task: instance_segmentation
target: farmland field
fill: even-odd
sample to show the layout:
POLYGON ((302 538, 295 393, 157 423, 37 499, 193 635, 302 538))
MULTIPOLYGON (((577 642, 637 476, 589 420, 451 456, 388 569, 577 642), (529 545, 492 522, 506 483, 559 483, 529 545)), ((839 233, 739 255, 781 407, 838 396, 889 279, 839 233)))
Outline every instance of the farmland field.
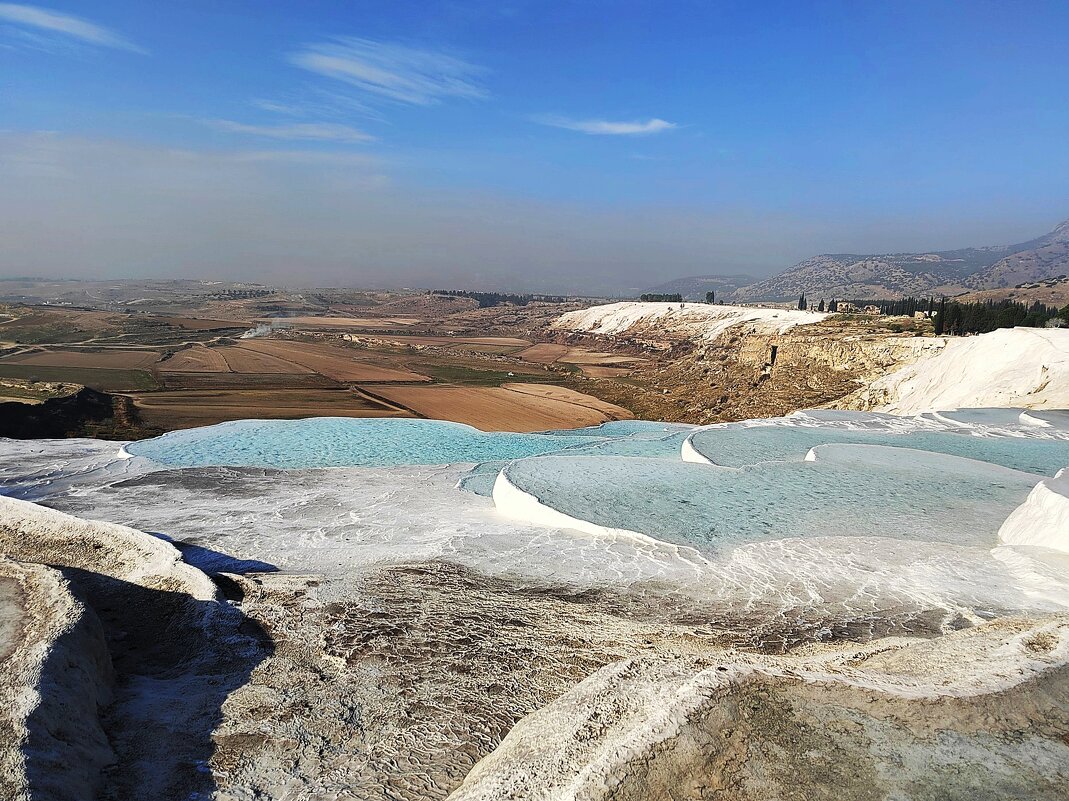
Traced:
MULTIPOLYGON (((241 348, 282 359, 338 381, 347 382, 371 382, 428 381, 428 377, 409 370, 372 362, 368 358, 375 359, 375 354, 369 357, 363 356, 364 352, 342 346, 281 340, 253 339, 242 344, 241 348), (361 354, 362 358, 357 358, 357 354, 361 354)), ((376 361, 383 362, 383 357, 379 355, 376 361)))
POLYGON ((531 362, 541 364, 550 364, 555 362, 574 349, 569 346, 550 343, 539 343, 517 353, 518 357, 531 362))
POLYGON ((229 366, 218 350, 200 345, 196 345, 175 353, 172 357, 161 363, 158 369, 162 372, 229 372, 229 366))
POLYGON ((314 372, 308 368, 294 362, 242 346, 229 346, 216 349, 220 356, 225 360, 230 372, 239 373, 263 374, 270 373, 297 374, 314 372))
POLYGON ((160 372, 159 381, 168 389, 206 389, 210 388, 229 389, 340 388, 340 383, 316 373, 286 374, 279 373, 255 374, 200 372, 160 372))
POLYGON ((399 335, 380 335, 381 339, 390 343, 405 346, 421 346, 455 348, 482 353, 492 353, 511 354, 528 347, 532 344, 527 340, 513 337, 425 336, 401 334, 399 335))
POLYGON ((519 358, 538 364, 553 364, 572 365, 578 367, 591 376, 610 375, 595 369, 610 367, 622 368, 644 361, 640 358, 588 350, 583 348, 551 343, 539 343, 514 354, 519 358))
POLYGON ((105 312, 65 309, 34 308, 27 310, 19 309, 7 320, 0 322, 0 341, 16 342, 25 344, 79 342, 118 332, 120 317, 105 312))
POLYGON ((73 367, 111 369, 149 369, 160 357, 160 352, 144 350, 96 349, 81 349, 79 350, 46 350, 34 351, 4 358, 0 363, 60 367, 73 367))
POLYGON ((421 322, 420 318, 410 317, 392 317, 386 318, 360 317, 324 316, 295 316, 291 317, 266 317, 258 319, 256 322, 270 324, 283 324, 290 327, 360 328, 385 328, 397 326, 411 326, 421 322))
POLYGON ((374 388, 376 394, 406 407, 425 417, 464 423, 488 431, 535 431, 596 425, 611 419, 626 419, 632 416, 627 410, 574 391, 549 385, 529 384, 509 384, 496 387, 403 386, 382 386, 374 388))
POLYGON ((101 391, 117 392, 154 389, 158 385, 151 373, 145 370, 127 369, 109 369, 31 365, 0 362, 0 377, 13 378, 28 380, 80 384, 101 391))
MULTIPOLYGON (((315 416, 415 416, 453 420, 490 430, 534 430, 581 426, 629 416, 627 410, 585 394, 599 386, 597 381, 577 382, 578 374, 623 380, 634 357, 539 341, 541 328, 557 311, 538 308, 481 309, 471 300, 427 295, 357 294, 328 290, 298 294, 192 284, 185 288, 149 284, 126 289, 117 281, 84 293, 66 283, 42 285, 37 291, 50 300, 39 305, 0 305, 0 346, 8 355, 0 359, 0 377, 81 384, 106 392, 130 394, 144 426, 167 430, 249 417, 296 418, 315 416), (237 336, 262 322, 271 323, 250 339, 237 336), (63 304, 69 296, 77 303, 100 303, 104 309, 63 304), (367 305, 347 303, 357 297, 367 305)), ((613 399, 626 397, 617 384, 613 399)))
POLYGON ((250 324, 246 321, 206 319, 190 317, 162 317, 156 318, 168 324, 185 330, 198 331, 208 331, 227 330, 243 328, 249 328, 250 324))
POLYGON ((239 419, 296 419, 313 416, 363 417, 412 417, 411 413, 392 405, 346 389, 197 389, 131 394, 145 424, 169 430, 192 427, 239 419))

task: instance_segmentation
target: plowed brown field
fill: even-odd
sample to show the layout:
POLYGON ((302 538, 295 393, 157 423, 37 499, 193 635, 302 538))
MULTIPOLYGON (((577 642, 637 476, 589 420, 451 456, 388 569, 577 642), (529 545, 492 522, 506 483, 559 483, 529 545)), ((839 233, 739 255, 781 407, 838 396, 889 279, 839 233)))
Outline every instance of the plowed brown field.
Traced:
POLYGON ((317 343, 296 342, 283 340, 252 339, 242 344, 243 348, 298 364, 335 380, 346 382, 388 382, 429 381, 428 377, 404 368, 386 366, 356 358, 359 351, 349 348, 317 343))
POLYGON ((295 419, 320 416, 358 417, 412 417, 410 413, 358 393, 342 389, 289 389, 255 390, 206 389, 139 393, 132 396, 145 424, 169 430, 193 427, 240 419, 295 419))
POLYGON ((158 369, 162 372, 229 372, 229 366, 218 350, 200 345, 196 345, 180 351, 159 365, 158 369))
POLYGON ((489 431, 534 431, 595 425, 613 419, 629 419, 633 416, 626 409, 565 388, 538 384, 509 384, 499 387, 391 386, 375 387, 375 394, 402 405, 425 417, 455 421, 489 431))

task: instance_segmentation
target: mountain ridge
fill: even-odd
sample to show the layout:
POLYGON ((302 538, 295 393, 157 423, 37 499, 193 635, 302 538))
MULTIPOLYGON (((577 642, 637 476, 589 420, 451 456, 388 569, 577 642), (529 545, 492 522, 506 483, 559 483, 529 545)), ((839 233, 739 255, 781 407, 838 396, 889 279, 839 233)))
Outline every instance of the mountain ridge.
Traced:
POLYGON ((919 294, 954 295, 970 291, 1010 288, 1022 283, 1052 279, 1069 272, 1069 219, 1058 224, 1048 233, 1025 242, 1010 245, 959 248, 953 250, 880 254, 821 254, 802 261, 775 276, 737 289, 724 299, 735 301, 792 300, 804 292, 810 297, 886 299, 919 294))

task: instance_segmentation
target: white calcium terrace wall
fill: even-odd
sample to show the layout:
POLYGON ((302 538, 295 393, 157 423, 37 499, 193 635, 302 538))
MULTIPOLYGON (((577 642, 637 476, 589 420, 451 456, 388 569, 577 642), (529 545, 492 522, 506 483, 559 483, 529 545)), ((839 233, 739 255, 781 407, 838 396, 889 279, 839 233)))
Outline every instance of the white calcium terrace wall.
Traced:
POLYGON ((1011 513, 999 530, 1000 542, 1011 545, 1039 546, 1069 553, 1069 468, 1061 470, 1054 478, 1043 480, 1033 489, 1023 504, 1011 513))
POLYGON ((698 451, 694 446, 692 441, 693 433, 683 441, 681 448, 681 460, 688 463, 713 464, 713 462, 698 451))
POLYGON ((960 408, 1011 407, 1042 409, 1069 409, 1069 329, 1014 328, 999 330, 978 336, 946 339, 946 346, 937 352, 871 383, 866 392, 875 410, 899 414, 911 414, 960 408))
POLYGON ((512 519, 547 527, 566 529, 603 540, 608 544, 617 541, 625 541, 656 562, 676 562, 690 568, 709 565, 707 561, 695 549, 666 542, 636 531, 603 526, 565 514, 545 504, 537 497, 517 487, 508 477, 507 467, 497 475, 492 492, 492 498, 499 513, 512 519))
POLYGON ((562 330, 612 336, 625 335, 633 329, 656 328, 666 333, 684 335, 695 340, 712 341, 734 325, 748 324, 752 331, 768 334, 781 334, 797 326, 816 323, 826 318, 828 314, 808 311, 708 304, 686 304, 682 309, 678 303, 622 302, 593 307, 564 314, 554 322, 553 327, 562 330))

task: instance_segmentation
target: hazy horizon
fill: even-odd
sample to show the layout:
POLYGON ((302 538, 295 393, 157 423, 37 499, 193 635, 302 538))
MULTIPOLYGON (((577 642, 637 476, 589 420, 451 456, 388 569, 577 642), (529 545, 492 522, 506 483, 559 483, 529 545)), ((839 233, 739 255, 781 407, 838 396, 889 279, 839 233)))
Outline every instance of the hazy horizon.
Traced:
POLYGON ((953 3, 794 4, 786 3, 464 4, 395 3, 362 10, 341 1, 297 9, 286 3, 187 3, 166 9, 121 0, 35 5, 0 3, 0 58, 6 114, 0 128, 0 277, 235 279, 287 286, 457 287, 554 293, 626 294, 682 276, 743 273, 763 278, 817 253, 881 253, 1018 243, 1041 235, 1069 215, 1069 111, 1061 101, 1069 53, 1061 44, 1069 9, 1057 3, 1034 3, 1027 14, 998 5, 953 3))

